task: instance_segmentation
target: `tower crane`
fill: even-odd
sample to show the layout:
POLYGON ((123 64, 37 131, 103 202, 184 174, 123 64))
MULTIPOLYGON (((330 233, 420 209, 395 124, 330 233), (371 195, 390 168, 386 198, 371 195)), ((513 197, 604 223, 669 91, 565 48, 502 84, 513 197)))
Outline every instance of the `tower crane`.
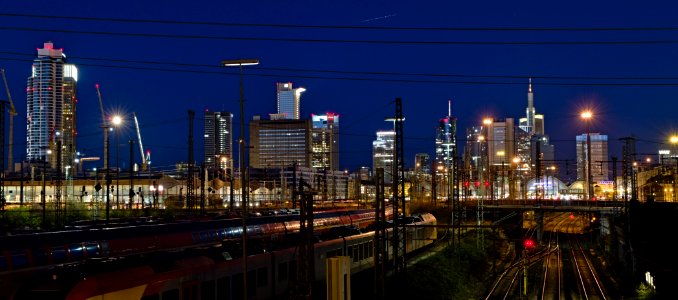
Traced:
POLYGON ((2 73, 2 76, 7 95, 8 99, 10 103, 9 116, 10 116, 9 121, 9 130, 8 151, 8 167, 11 171, 13 167, 13 120, 17 113, 11 95, 5 73, 5 69, 0 69, 0 73, 2 73))
POLYGON ((95 85, 97 93, 100 109, 102 120, 102 126, 104 129, 104 159, 103 163, 105 168, 108 168, 108 161, 109 157, 108 152, 108 143, 109 125, 105 115, 102 99, 100 91, 99 84, 95 84, 95 85))
POLYGON ((138 120, 135 112, 133 112, 133 114, 136 130, 138 140, 139 148, 141 153, 142 161, 142 171, 146 171, 148 166, 149 163, 150 165, 150 150, 147 154, 148 156, 145 155, 143 147, 142 140, 139 127, 138 120))

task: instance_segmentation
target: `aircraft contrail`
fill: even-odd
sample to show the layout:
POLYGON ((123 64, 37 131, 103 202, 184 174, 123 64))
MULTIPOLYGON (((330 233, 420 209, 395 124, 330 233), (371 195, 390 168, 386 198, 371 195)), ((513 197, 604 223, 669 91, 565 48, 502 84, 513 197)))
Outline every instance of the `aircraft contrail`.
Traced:
POLYGON ((384 19, 397 16, 397 14, 391 14, 387 15, 379 17, 363 20, 360 22, 369 22, 377 20, 384 19))

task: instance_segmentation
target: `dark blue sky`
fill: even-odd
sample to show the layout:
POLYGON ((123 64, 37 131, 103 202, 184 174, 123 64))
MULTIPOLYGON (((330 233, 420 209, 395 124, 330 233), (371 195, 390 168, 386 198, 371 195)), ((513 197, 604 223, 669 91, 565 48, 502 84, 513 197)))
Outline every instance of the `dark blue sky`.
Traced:
MULTIPOLYGON (((15 120, 15 162, 25 153, 26 80, 36 48, 49 39, 65 51, 70 63, 78 64, 80 75, 78 86, 78 148, 89 156, 102 156, 99 108, 94 85, 100 83, 106 109, 138 115, 145 148, 152 150, 153 167, 165 168, 187 159, 188 109, 195 109, 195 158, 202 160, 202 112, 205 108, 236 112, 234 124, 238 124, 238 72, 217 67, 222 59, 260 58, 260 69, 245 69, 246 116, 275 112, 275 81, 291 81, 307 89, 302 98, 302 116, 329 111, 341 114, 341 167, 353 170, 362 165, 371 166, 371 143, 377 130, 391 127, 383 118, 394 114, 393 99, 403 97, 407 165, 411 165, 415 152, 433 153, 435 122, 447 113, 447 99, 453 99, 453 114, 459 118, 458 138, 463 140, 463 130, 487 116, 519 118, 525 114, 527 79, 520 76, 533 76, 537 112, 546 115, 546 131, 551 137, 558 159, 574 159, 574 137, 585 130, 578 116, 581 109, 591 107, 596 115, 591 130, 610 135, 610 154, 619 155, 618 138, 633 135, 639 138, 638 152, 656 152, 658 144, 678 129, 678 86, 621 86, 617 84, 678 84, 678 80, 659 79, 607 80, 580 77, 678 77, 678 30, 648 31, 471 31, 375 30, 324 28, 244 27, 118 22, 0 16, 0 66, 5 68, 19 116, 15 120), (307 69, 332 71, 514 76, 509 78, 446 77, 302 72, 288 69, 307 69), (658 43, 618 44, 505 44, 516 42, 613 42, 663 41, 658 43), (395 41, 399 43, 301 42, 288 39, 395 41), (119 32, 127 35, 87 34, 83 32, 119 32), (134 36, 130 33, 167 35, 172 37, 134 36), (142 64, 137 61, 166 62, 170 64, 142 64), (460 41, 480 44, 449 44, 460 41), (229 40, 222 37, 254 38, 229 40), (539 78, 547 76, 576 78, 539 78), (210 38, 177 38, 201 36, 210 38)), ((623 1, 572 1, 553 3, 546 1, 420 1, 163 1, 161 5, 143 1, 2 1, 0 15, 9 13, 104 18, 158 19, 172 21, 346 26, 550 28, 557 27, 678 27, 678 3, 623 1)), ((132 120, 119 140, 121 144, 135 135, 132 120)), ((120 147, 121 161, 128 161, 128 147, 120 147)))

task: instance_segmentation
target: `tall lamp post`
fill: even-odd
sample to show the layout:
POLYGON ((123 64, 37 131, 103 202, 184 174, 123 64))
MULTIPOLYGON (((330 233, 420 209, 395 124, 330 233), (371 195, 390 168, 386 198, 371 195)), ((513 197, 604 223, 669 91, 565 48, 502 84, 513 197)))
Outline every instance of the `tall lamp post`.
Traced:
POLYGON ((678 181, 678 153, 674 153, 673 151, 678 148, 678 135, 674 135, 669 138, 669 142, 671 143, 672 147, 671 152, 670 152, 673 158, 676 162, 676 168, 674 172, 673 189, 673 201, 676 201, 678 194, 677 190, 676 181, 678 181))
MULTIPOLYGON (((120 174, 119 163, 119 133, 117 132, 115 133, 116 141, 116 167, 117 171, 116 188, 116 209, 119 209, 119 178, 120 174)), ((118 115, 114 115, 111 120, 116 129, 118 129, 122 123, 122 117, 118 115)))
POLYGON ((585 121, 586 129, 586 137, 587 135, 586 144, 587 149, 586 154, 586 185, 588 200, 591 201, 593 197, 592 185, 591 162, 591 148, 590 127, 590 123, 592 116, 592 112, 587 110, 581 113, 581 118, 585 121))
POLYGON ((244 130, 245 126, 244 121, 244 106, 243 83, 243 66, 259 65, 259 59, 238 59, 234 60, 224 60, 220 63, 226 67, 239 67, 239 95, 240 117, 239 159, 239 163, 241 183, 241 203, 243 207, 242 224, 242 241, 243 277, 243 295, 245 300, 248 300, 247 285, 247 272, 248 268, 247 263, 247 225, 248 195, 245 168, 245 141, 244 130))

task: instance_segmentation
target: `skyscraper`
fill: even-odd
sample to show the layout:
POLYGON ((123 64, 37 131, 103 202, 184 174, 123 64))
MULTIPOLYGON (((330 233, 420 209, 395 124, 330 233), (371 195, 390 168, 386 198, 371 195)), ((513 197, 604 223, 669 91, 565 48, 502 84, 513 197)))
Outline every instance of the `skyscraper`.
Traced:
POLYGON ((300 102, 301 94, 306 90, 303 88, 293 88, 293 85, 290 81, 285 83, 276 83, 277 89, 277 104, 278 114, 283 114, 285 119, 289 119, 300 120, 300 102))
POLYGON ((542 162, 540 167, 544 166, 543 162, 553 161, 555 157, 555 152, 554 145, 549 144, 549 136, 545 134, 545 120, 544 115, 536 113, 536 109, 534 105, 534 96, 531 78, 529 81, 527 95, 528 105, 526 109, 526 117, 519 119, 519 127, 521 132, 516 132, 515 136, 516 144, 516 154, 520 157, 522 162, 528 163, 531 169, 536 168, 536 157, 539 156, 542 162), (537 152, 537 147, 536 143, 539 143, 539 155, 537 152))
POLYGON ((515 155, 515 143, 514 118, 507 118, 503 120, 493 120, 490 122, 484 122, 487 129, 488 158, 489 160, 490 166, 506 166, 510 164, 515 155))
POLYGON ((391 182, 392 180, 394 157, 395 131, 377 131, 377 138, 373 142, 373 169, 376 173, 377 168, 384 168, 384 182, 391 182))
POLYGON ((65 64, 65 56, 62 49, 55 49, 52 42, 45 42, 43 48, 37 48, 38 55, 33 62, 31 75, 27 81, 27 160, 32 161, 47 160, 52 167, 57 166, 57 139, 62 142, 61 160, 63 168, 73 164, 76 145, 75 139, 77 132, 75 122, 75 117, 77 70, 75 66, 65 64), (48 150, 52 150, 48 157, 48 150))
POLYGON ((527 97, 528 101, 528 105, 526 109, 526 118, 519 118, 519 127, 524 131, 530 134, 537 134, 544 135, 544 116, 541 114, 536 114, 536 109, 534 105, 534 97, 532 85, 531 78, 529 80, 527 97))
POLYGON ((232 145, 232 126, 233 114, 229 112, 222 112, 205 110, 204 137, 204 161, 207 167, 233 170, 234 163, 232 145))
POLYGON ((454 163, 454 152, 457 146, 456 141, 456 118, 451 115, 451 101, 448 101, 448 112, 447 116, 440 119, 436 134, 436 146, 435 161, 437 165, 441 165, 445 168, 451 169, 454 163))
MULTIPOLYGON (((597 133, 590 133, 591 147, 590 155, 591 153, 591 175, 593 182, 608 181, 608 136, 597 133)), ((585 133, 580 135, 576 136, 577 170, 577 180, 585 180, 587 163, 587 137, 585 133)))
POLYGON ((284 168, 289 167, 296 163, 298 167, 311 167, 311 161, 310 157, 311 151, 311 120, 262 120, 257 117, 250 122, 250 161, 249 165, 255 168, 284 168))
POLYGON ((339 149, 338 145, 339 135, 339 114, 329 113, 329 112, 324 115, 311 115, 312 120, 312 131, 311 138, 312 142, 311 167, 318 169, 322 169, 337 170, 339 166, 339 157, 338 153, 339 149))
POLYGON ((76 138, 77 134, 76 121, 76 115, 77 93, 76 86, 78 78, 78 70, 76 66, 71 64, 64 64, 63 93, 64 96, 62 118, 63 124, 62 128, 63 140, 62 163, 64 167, 69 166, 73 171, 74 169, 77 149, 76 138))

